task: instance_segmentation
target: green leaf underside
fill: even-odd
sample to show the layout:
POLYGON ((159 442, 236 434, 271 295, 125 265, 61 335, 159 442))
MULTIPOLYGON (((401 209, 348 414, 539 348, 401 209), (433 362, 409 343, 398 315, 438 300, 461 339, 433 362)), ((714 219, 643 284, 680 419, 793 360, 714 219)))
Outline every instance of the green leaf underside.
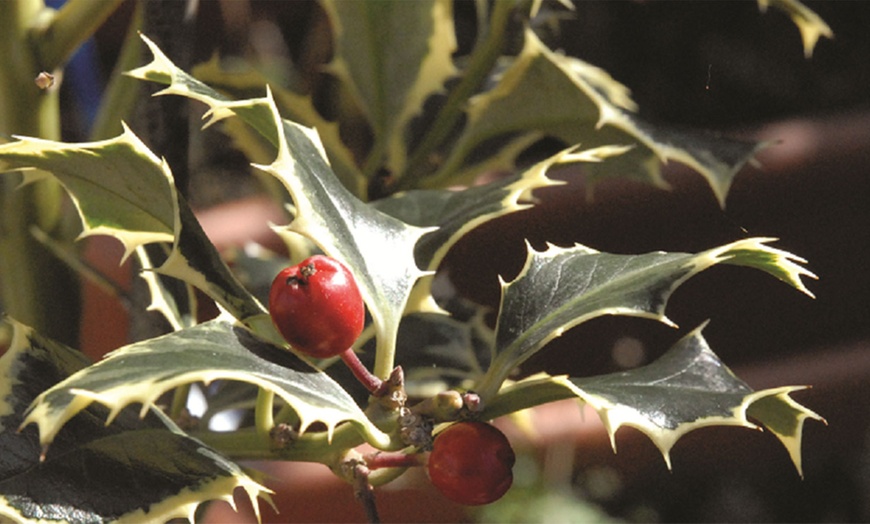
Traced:
POLYGON ((385 377, 392 369, 392 352, 384 349, 393 347, 399 323, 413 285, 424 273, 414 263, 413 246, 430 229, 411 226, 379 211, 359 200, 343 187, 332 172, 319 138, 314 130, 281 118, 269 90, 265 98, 236 101, 231 101, 180 70, 151 42, 143 36, 154 55, 152 62, 129 73, 135 77, 172 84, 158 94, 175 94, 199 100, 211 108, 205 116, 210 119, 207 125, 236 114, 278 147, 278 156, 269 166, 255 166, 279 180, 291 195, 296 209, 296 217, 290 225, 275 229, 283 237, 302 235, 311 239, 326 253, 344 262, 354 273, 376 325, 379 347, 378 354, 384 361, 375 364, 375 373, 385 377))
MULTIPOLYGON (((188 315, 183 315, 175 299, 166 287, 156 272, 145 247, 138 247, 135 252, 138 263, 142 270, 139 276, 145 281, 152 302, 147 306, 147 311, 155 311, 165 318, 173 330, 179 330, 185 327, 190 327, 194 325, 195 320, 188 315)), ((192 295, 189 300, 196 300, 192 295)))
POLYGON ((18 136, 18 141, 0 146, 0 165, 4 169, 39 169, 52 173, 69 193, 82 219, 83 235, 104 234, 118 238, 123 244, 126 258, 137 246, 149 243, 173 240, 178 213, 175 187, 169 167, 152 153, 125 125, 123 134, 113 139, 98 142, 71 144, 18 136))
POLYGON ((75 374, 39 396, 29 410, 24 424, 38 424, 42 444, 46 445, 54 439, 66 421, 95 401, 109 408, 108 424, 125 407, 134 403, 141 404, 143 415, 165 392, 182 385, 197 382, 209 383, 215 380, 230 380, 253 384, 279 397, 296 411, 300 420, 300 432, 315 422, 323 422, 330 436, 338 423, 349 421, 372 442, 384 445, 390 438, 372 425, 346 392, 330 378, 287 351, 256 338, 247 330, 222 317, 196 326, 120 348, 98 363, 75 374))
POLYGON ((524 49, 502 75, 496 87, 471 99, 468 112, 469 122, 457 145, 457 154, 465 155, 488 139, 513 133, 539 132, 562 140, 569 144, 581 144, 585 147, 613 144, 634 146, 634 150, 603 169, 588 168, 590 182, 612 176, 627 176, 644 180, 661 187, 667 187, 661 176, 661 163, 674 160, 688 165, 705 177, 722 205, 734 176, 759 148, 757 144, 705 136, 701 134, 654 128, 640 120, 634 113, 636 107, 627 89, 602 70, 572 57, 556 53, 546 48, 531 30, 526 30, 524 49))
POLYGON ((451 57, 456 47, 451 2, 446 0, 432 0, 377 2, 346 2, 329 0, 322 3, 330 18, 334 35, 335 53, 329 67, 350 90, 372 126, 376 140, 385 142, 380 147, 388 150, 387 166, 393 173, 402 172, 405 166, 407 152, 404 141, 404 129, 411 118, 422 111, 423 102, 431 95, 442 91, 445 81, 456 73, 451 57))
POLYGON ((616 431, 623 426, 632 426, 648 436, 660 451, 670 469, 670 450, 683 435, 696 429, 709 426, 735 426, 757 429, 751 418, 775 434, 786 448, 798 472, 802 476, 800 449, 803 421, 808 418, 823 420, 818 415, 791 399, 789 394, 805 387, 790 386, 754 391, 731 372, 710 348, 702 334, 703 324, 679 341, 659 359, 646 366, 622 372, 588 378, 573 378, 536 375, 505 388, 491 405, 494 414, 507 404, 518 410, 527 406, 515 399, 527 399, 529 404, 575 397, 590 405, 599 414, 616 452, 616 431))
POLYGON ((236 318, 250 323, 266 314, 266 310, 259 302, 239 281, 227 266, 207 236, 187 203, 181 199, 179 207, 179 223, 173 248, 165 262, 155 270, 159 273, 179 279, 201 290, 236 318))
POLYGON ((244 473, 240 468, 200 442, 184 434, 158 410, 151 410, 143 420, 131 410, 120 412, 110 427, 105 424, 106 408, 95 406, 85 409, 71 419, 47 452, 42 446, 36 428, 26 427, 19 431, 26 409, 39 393, 89 365, 81 353, 47 339, 13 320, 14 338, 9 350, 0 359, 0 480, 0 520, 43 522, 167 521, 174 518, 185 518, 192 522, 195 510, 203 501, 224 499, 234 505, 233 492, 238 487, 243 488, 256 509, 258 495, 268 501, 268 490, 244 473))
POLYGON ((526 263, 520 274, 511 282, 502 284, 501 306, 496 328, 493 364, 481 393, 492 394, 513 369, 567 329, 601 315, 621 315, 643 317, 671 324, 665 315, 667 301, 674 290, 690 277, 714 265, 721 263, 753 267, 773 275, 812 297, 801 281, 802 276, 815 276, 797 263, 803 261, 789 253, 765 245, 774 239, 749 238, 696 254, 657 252, 639 255, 622 255, 602 253, 581 245, 568 248, 551 246, 541 253, 530 248, 526 263))

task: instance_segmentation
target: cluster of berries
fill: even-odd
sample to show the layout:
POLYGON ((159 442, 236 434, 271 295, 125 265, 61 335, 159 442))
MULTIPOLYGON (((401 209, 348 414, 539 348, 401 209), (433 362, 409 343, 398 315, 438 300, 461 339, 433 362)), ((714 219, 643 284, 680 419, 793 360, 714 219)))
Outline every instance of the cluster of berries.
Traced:
MULTIPOLYGON (((341 357, 374 394, 378 389, 377 379, 366 377, 351 347, 363 330, 365 317, 365 304, 352 273, 339 261, 323 255, 315 255, 297 265, 285 268, 275 278, 270 289, 269 302, 270 315, 279 332, 295 350, 315 358, 341 357)), ((426 465, 430 481, 444 496, 458 503, 469 505, 487 504, 500 498, 512 485, 512 467, 515 461, 515 455, 505 435, 492 425, 477 421, 462 421, 451 425, 435 437, 426 465)))

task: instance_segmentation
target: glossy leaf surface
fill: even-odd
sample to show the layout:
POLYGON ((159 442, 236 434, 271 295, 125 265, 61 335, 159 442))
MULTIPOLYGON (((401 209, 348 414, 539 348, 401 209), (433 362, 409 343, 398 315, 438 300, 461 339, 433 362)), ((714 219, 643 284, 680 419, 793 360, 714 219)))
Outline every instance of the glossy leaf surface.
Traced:
POLYGON ((636 428, 649 437, 659 450, 670 468, 670 452, 675 443, 688 432, 708 426, 737 426, 753 429, 757 427, 753 420, 773 433, 784 445, 798 472, 803 475, 800 450, 803 422, 808 418, 823 421, 822 417, 791 399, 790 394, 805 388, 801 386, 788 386, 755 391, 733 374, 711 349, 702 334, 702 325, 680 340, 660 358, 646 366, 612 374, 582 378, 559 376, 535 375, 505 388, 487 408, 487 415, 502 414, 506 406, 516 409, 554 400, 576 397, 594 408, 603 422, 615 452, 617 430, 625 425, 636 428))
POLYGON ((90 368, 81 353, 47 339, 25 326, 12 321, 14 334, 10 348, 0 359, 0 478, 0 520, 80 523, 123 519, 161 522, 176 518, 193 520, 194 512, 201 503, 211 500, 233 501, 234 488, 241 487, 257 509, 256 497, 268 499, 268 490, 215 450, 185 434, 158 410, 145 408, 142 419, 131 409, 118 411, 112 425, 106 425, 107 410, 101 406, 77 406, 78 410, 48 448, 35 427, 24 422, 26 409, 39 393, 74 374, 90 368))
POLYGON ((542 348, 550 340, 561 335, 567 329, 601 315, 622 315, 648 318, 671 324, 665 313, 667 302, 672 292, 690 277, 716 264, 728 264, 752 267, 769 273, 812 297, 800 277, 815 276, 799 264, 802 260, 789 253, 767 246, 772 239, 749 238, 697 254, 656 252, 639 255, 626 255, 603 253, 581 245, 568 248, 552 246, 542 253, 530 248, 525 266, 515 279, 502 285, 502 296, 496 332, 493 363, 479 392, 486 396, 492 395, 512 370, 542 348))
POLYGON ((50 443, 69 419, 95 401, 109 408, 108 423, 131 403, 141 404, 143 414, 156 403, 162 394, 179 386, 196 382, 210 383, 216 380, 232 380, 256 385, 280 398, 296 411, 302 432, 314 422, 322 422, 330 435, 339 422, 347 421, 356 425, 360 432, 376 444, 389 445, 389 438, 369 421, 347 393, 329 377, 292 354, 256 337, 245 328, 222 317, 196 326, 120 348, 98 363, 84 369, 39 395, 27 414, 25 424, 36 423, 40 430, 40 441, 44 446, 50 443))

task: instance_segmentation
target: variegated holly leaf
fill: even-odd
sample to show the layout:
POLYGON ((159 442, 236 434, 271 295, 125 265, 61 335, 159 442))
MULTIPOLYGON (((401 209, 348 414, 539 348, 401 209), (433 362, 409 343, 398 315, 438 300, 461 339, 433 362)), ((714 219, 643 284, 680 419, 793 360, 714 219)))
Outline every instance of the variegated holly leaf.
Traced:
MULTIPOLYGON (((139 266, 142 270, 139 276, 144 280, 152 301, 145 310, 157 312, 166 320, 172 330, 176 331, 188 327, 192 327, 196 322, 194 316, 180 308, 178 303, 156 271, 145 248, 140 246, 136 249, 135 253, 139 266)), ((193 292, 188 298, 192 305, 197 301, 193 292)), ((194 312, 197 308, 191 307, 189 312, 194 312)))
POLYGON ((555 400, 576 397, 594 408, 602 420, 616 452, 616 432, 620 427, 631 426, 646 434, 658 448, 670 469, 670 451, 679 438, 693 430, 709 426, 733 426, 757 428, 754 421, 773 432, 785 447, 800 475, 802 470, 800 449, 803 423, 807 418, 823 421, 820 416, 793 400, 789 395, 804 386, 788 386, 755 391, 731 372, 711 349, 702 334, 703 324, 678 342, 667 353, 649 365, 627 371, 587 378, 554 377, 541 374, 533 376, 505 388, 488 406, 484 415, 489 417, 555 400))
POLYGON ((141 404, 143 415, 155 404, 161 395, 180 386, 197 382, 209 383, 216 380, 233 380, 255 385, 279 398, 296 411, 302 432, 315 422, 323 422, 330 437, 338 423, 349 422, 369 441, 380 446, 389 445, 389 437, 374 426, 342 388, 325 374, 283 349, 256 337, 246 328, 223 317, 166 335, 125 346, 112 352, 103 360, 76 373, 38 396, 26 415, 23 425, 34 423, 39 427, 40 441, 44 446, 52 442, 66 422, 94 401, 109 408, 107 425, 127 406, 134 403, 141 404))
POLYGON ((384 378, 392 371, 393 353, 399 324, 415 282, 426 273, 418 268, 414 259, 414 248, 422 236, 432 229, 412 226, 379 211, 350 194, 332 174, 315 131, 285 120, 283 125, 276 108, 272 105, 275 121, 282 131, 277 158, 271 165, 257 167, 277 178, 287 189, 294 201, 296 217, 287 227, 275 229, 279 235, 302 235, 309 238, 328 254, 345 262, 353 272, 372 316, 377 335, 378 349, 374 372, 384 378))
MULTIPOLYGON (((357 165, 352 153, 341 139, 338 122, 325 120, 314 106, 311 97, 293 91, 274 78, 268 78, 248 62, 234 62, 230 65, 222 63, 216 55, 212 60, 195 66, 191 71, 195 78, 236 98, 249 98, 253 93, 262 94, 268 83, 279 112, 287 119, 317 130, 334 172, 344 186, 357 196, 364 195, 367 189, 367 181, 357 165)), ((233 138, 234 144, 254 162, 265 163, 274 158, 275 144, 264 144, 263 137, 243 122, 231 119, 224 122, 224 131, 233 138)))
POLYGON ((788 15, 799 29, 802 41, 805 56, 808 58, 812 57, 813 52, 820 38, 825 37, 831 39, 834 35, 831 29, 823 19, 805 5, 798 0, 757 0, 760 9, 765 12, 771 4, 788 15))
POLYGON ((504 177, 488 183, 459 190, 436 189, 407 191, 372 203, 378 209, 415 226, 439 228, 424 236, 417 245, 415 251, 418 263, 423 269, 435 270, 451 247, 467 233, 484 223, 504 215, 527 209, 536 202, 532 192, 543 187, 561 185, 565 183, 545 176, 551 167, 575 163, 599 163, 627 152, 627 148, 615 146, 604 146, 595 149, 581 150, 577 147, 567 148, 515 175, 504 177))
POLYGON ((180 222, 173 247, 166 261, 155 270, 161 274, 179 279, 201 290, 236 318, 256 327, 262 336, 274 335, 271 322, 263 318, 267 316, 265 308, 258 301, 239 281, 226 264, 203 230, 186 201, 179 199, 180 222))
POLYGON ((233 501, 234 489, 242 487, 256 510, 258 496, 269 501, 268 490, 215 450, 182 432, 157 409, 146 410, 148 415, 141 420, 133 410, 121 411, 110 426, 105 425, 107 410, 101 406, 92 406, 82 410, 66 424, 65 429, 47 450, 42 446, 36 427, 22 427, 25 411, 38 394, 90 364, 81 353, 43 337, 28 327, 13 321, 14 337, 8 350, 0 359, 0 468, 0 520, 18 522, 101 522, 121 520, 163 522, 176 518, 193 520, 194 512, 201 503, 212 500, 233 501))
POLYGON ((372 154, 393 173, 403 171, 407 159, 405 128, 411 118, 422 112, 423 102, 431 95, 442 91, 446 80, 456 73, 451 57, 456 47, 451 0, 423 0, 412 2, 397 0, 374 2, 349 2, 325 0, 321 3, 329 16, 334 37, 334 57, 329 67, 350 91, 371 125, 375 141, 372 154))
MULTIPOLYGON (((437 228, 420 239, 415 248, 415 256, 419 267, 435 271, 451 247, 468 232, 491 220, 507 214, 527 209, 535 202, 533 191, 540 188, 564 184, 545 175, 552 166, 578 162, 596 163, 625 152, 625 148, 605 146, 597 149, 579 151, 574 147, 566 149, 516 175, 508 176, 486 184, 457 191, 441 189, 415 190, 400 193, 373 203, 379 210, 415 226, 437 228)), ((440 311, 431 299, 431 275, 419 280, 406 311, 440 311)))
POLYGON ((128 76, 168 86, 154 95, 176 95, 200 101, 210 108, 203 118, 207 119, 205 127, 232 116, 237 116, 253 128, 277 148, 279 138, 279 134, 268 106, 270 102, 265 98, 246 99, 236 102, 199 81, 186 72, 180 69, 160 50, 158 46, 145 35, 139 35, 153 54, 152 62, 127 72, 128 76))
MULTIPOLYGON (((686 133, 647 124, 635 115, 636 105, 631 99, 628 89, 600 69, 575 58, 556 53, 547 48, 531 30, 526 30, 523 50, 500 76, 494 87, 469 100, 468 123, 444 165, 451 168, 486 142, 502 137, 525 133, 542 133, 572 144, 594 147, 607 144, 629 145, 635 148, 603 168, 587 167, 591 182, 607 177, 626 176, 637 178, 662 187, 666 186, 661 174, 661 162, 677 161, 690 166, 706 178, 718 200, 723 204, 734 176, 759 148, 759 144, 706 136, 700 133, 686 133)), ((440 172, 429 181, 441 181, 451 174, 440 172)))
POLYGON ((753 267, 771 274, 812 297, 801 281, 802 276, 815 276, 799 264, 802 260, 787 252, 766 245, 773 239, 749 238, 696 254, 656 252, 638 255, 627 255, 602 253, 581 245, 565 248, 551 246, 541 253, 531 248, 521 273, 511 282, 502 284, 501 306, 497 322, 493 364, 477 390, 483 397, 493 396, 511 371, 569 328, 603 315, 622 315, 648 318, 671 324, 665 313, 667 302, 673 291, 690 277, 716 264, 727 264, 753 267))
POLYGON ((289 226, 276 228, 277 234, 287 237, 302 235, 310 239, 326 253, 344 262, 354 274, 373 317, 378 337, 378 358, 373 372, 385 378, 392 371, 393 353, 398 326, 413 285, 424 274, 414 262, 414 246, 429 229, 412 226, 377 210, 353 196, 335 177, 316 131, 281 118, 270 91, 265 98, 232 101, 177 68, 151 41, 142 37, 155 56, 152 62, 129 73, 135 77, 170 84, 160 94, 175 94, 201 101, 211 107, 206 116, 211 123, 236 115, 253 127, 277 147, 277 158, 269 165, 255 166, 273 176, 285 187, 293 200, 295 217, 289 226))
POLYGON ((168 165, 152 153, 132 132, 126 125, 123 133, 114 139, 85 143, 65 143, 35 138, 17 137, 17 141, 0 146, 0 167, 4 170, 19 169, 54 176, 68 192, 78 211, 83 225, 83 236, 102 234, 118 238, 124 246, 125 258, 139 246, 154 242, 173 242, 179 212, 174 182, 168 165))
POLYGON ((112 236, 120 240, 125 250, 124 258, 141 246, 157 242, 173 243, 168 261, 156 270, 197 287, 240 319, 252 319, 264 315, 264 309, 231 273, 207 237, 187 204, 176 191, 169 166, 150 151, 125 125, 123 134, 113 139, 86 143, 66 143, 25 137, 0 147, 0 160, 6 169, 39 170, 40 176, 54 176, 68 192, 76 206, 83 224, 83 236, 101 234, 112 236))

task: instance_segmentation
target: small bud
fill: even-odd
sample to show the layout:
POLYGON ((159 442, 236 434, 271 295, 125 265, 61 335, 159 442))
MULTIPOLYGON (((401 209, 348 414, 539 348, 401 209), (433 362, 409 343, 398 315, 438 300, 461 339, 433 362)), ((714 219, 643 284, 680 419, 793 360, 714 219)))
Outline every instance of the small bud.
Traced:
POLYGON ((299 437, 299 433, 292 427, 283 423, 281 423, 274 426, 270 431, 270 436, 273 447, 277 449, 282 449, 287 447, 295 441, 299 437))
POLYGON ((474 414, 481 412, 484 408, 484 404, 483 401, 477 393, 469 391, 462 395, 463 402, 464 406, 468 411, 469 413, 474 414))
POLYGON ((43 71, 35 78, 35 83, 40 89, 45 90, 53 86, 55 82, 55 76, 47 72, 43 71))

